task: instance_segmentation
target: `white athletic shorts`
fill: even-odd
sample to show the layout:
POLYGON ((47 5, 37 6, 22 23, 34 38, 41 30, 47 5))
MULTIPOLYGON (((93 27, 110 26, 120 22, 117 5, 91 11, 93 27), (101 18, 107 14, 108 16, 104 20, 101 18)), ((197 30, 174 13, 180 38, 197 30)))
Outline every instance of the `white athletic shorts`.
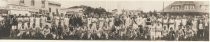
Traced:
POLYGON ((161 32, 156 32, 156 37, 162 37, 162 36, 161 32))

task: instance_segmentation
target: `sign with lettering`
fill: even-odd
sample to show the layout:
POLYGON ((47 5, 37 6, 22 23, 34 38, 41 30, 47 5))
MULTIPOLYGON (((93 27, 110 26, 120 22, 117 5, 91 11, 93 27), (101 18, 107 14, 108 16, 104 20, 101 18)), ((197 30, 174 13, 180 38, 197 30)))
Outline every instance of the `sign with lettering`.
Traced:
POLYGON ((15 5, 9 5, 9 9, 11 10, 15 10, 26 11, 38 12, 40 10, 35 8, 25 6, 15 5))
POLYGON ((0 7, 0 9, 8 9, 8 7, 0 7))

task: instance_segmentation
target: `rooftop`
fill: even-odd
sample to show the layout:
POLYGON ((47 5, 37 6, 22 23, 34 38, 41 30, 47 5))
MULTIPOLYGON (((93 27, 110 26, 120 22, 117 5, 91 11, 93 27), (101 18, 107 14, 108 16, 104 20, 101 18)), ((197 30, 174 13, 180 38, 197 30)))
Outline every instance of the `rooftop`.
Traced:
POLYGON ((174 2, 168 6, 164 8, 164 11, 162 10, 161 12, 206 12, 204 13, 208 12, 207 13, 210 11, 206 10, 201 9, 201 6, 206 6, 206 8, 210 6, 209 5, 208 3, 210 2, 205 1, 176 1, 174 2), (188 10, 184 10, 184 6, 183 8, 184 5, 195 5, 195 9, 188 10), (177 5, 181 6, 179 10, 172 10, 171 7, 175 5, 177 5))
POLYGON ((56 5, 61 6, 61 3, 56 2, 52 1, 48 1, 48 4, 56 5))

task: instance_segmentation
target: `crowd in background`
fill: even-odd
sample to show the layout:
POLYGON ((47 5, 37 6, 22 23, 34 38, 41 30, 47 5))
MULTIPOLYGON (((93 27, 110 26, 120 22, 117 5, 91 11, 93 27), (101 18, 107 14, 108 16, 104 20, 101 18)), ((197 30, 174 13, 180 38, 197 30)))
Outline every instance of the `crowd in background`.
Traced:
MULTIPOLYGON (((33 16, 35 15, 29 16, 24 16, 18 15, 20 16, 14 16, 4 17, 3 21, 1 21, 1 29, 6 28, 10 28, 9 33, 7 33, 11 38, 28 39, 69 39, 76 40, 80 39, 85 40, 197 40, 200 38, 204 38, 208 40, 209 39, 205 37, 209 37, 209 19, 208 15, 196 16, 187 16, 183 15, 179 16, 159 15, 119 15, 115 16, 99 17, 82 16, 74 15, 66 15, 62 16, 58 15, 51 16, 43 15, 39 15, 33 16)), ((2 34, 1 35, 3 34, 3 31, 8 31, 6 30, 1 30, 2 34)))

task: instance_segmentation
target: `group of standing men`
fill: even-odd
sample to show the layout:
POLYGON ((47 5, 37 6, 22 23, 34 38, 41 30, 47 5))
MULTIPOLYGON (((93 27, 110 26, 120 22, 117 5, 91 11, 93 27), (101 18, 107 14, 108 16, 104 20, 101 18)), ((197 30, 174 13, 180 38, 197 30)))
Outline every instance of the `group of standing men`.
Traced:
POLYGON ((56 16, 37 15, 39 16, 15 16, 12 18, 11 19, 12 23, 13 23, 11 28, 10 37, 14 38, 18 38, 45 39, 89 39, 93 40, 98 39, 112 39, 110 40, 116 39, 120 40, 125 39, 129 39, 127 40, 134 39, 140 39, 140 40, 144 39, 155 40, 159 39, 176 40, 187 39, 192 40, 192 37, 200 37, 200 38, 208 36, 208 34, 204 31, 208 31, 209 23, 208 19, 210 19, 206 16, 201 16, 203 17, 196 16, 192 17, 192 16, 170 16, 156 15, 158 16, 152 15, 121 15, 117 16, 101 17, 81 17, 77 15, 73 15, 69 16, 68 15, 62 16, 54 15, 56 16))

